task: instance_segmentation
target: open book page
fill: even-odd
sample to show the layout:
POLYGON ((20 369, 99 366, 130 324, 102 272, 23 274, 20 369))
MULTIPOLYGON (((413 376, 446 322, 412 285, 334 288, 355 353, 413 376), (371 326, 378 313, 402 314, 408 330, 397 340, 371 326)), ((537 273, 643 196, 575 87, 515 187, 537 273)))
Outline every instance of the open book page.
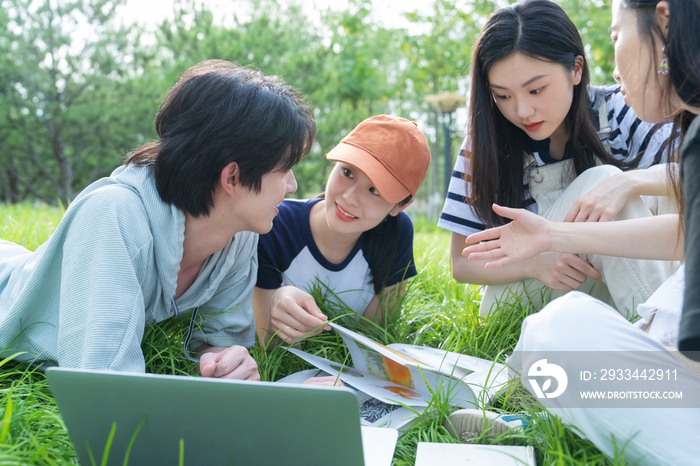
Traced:
POLYGON ((385 403, 367 394, 358 391, 356 395, 359 401, 360 417, 362 426, 377 427, 386 427, 396 429, 405 429, 414 423, 417 418, 426 408, 413 406, 409 407, 385 403))
MULTIPOLYGON (((414 406, 409 408, 399 405, 386 403, 375 398, 353 387, 352 385, 346 384, 347 387, 354 391, 359 403, 360 421, 362 426, 398 429, 405 429, 414 423, 416 419, 426 408, 414 406)), ((331 375, 319 369, 308 369, 291 374, 277 381, 277 383, 296 384, 300 384, 309 379, 315 377, 323 377, 331 375)))
POLYGON ((409 357, 421 360, 430 366, 438 368, 440 373, 450 376, 454 379, 460 379, 463 383, 468 384, 479 399, 484 392, 484 402, 489 403, 497 393, 504 389, 509 381, 506 365, 470 356, 429 347, 401 344, 390 344, 391 348, 409 357))
POLYGON ((315 356, 294 348, 288 348, 289 351, 330 375, 336 376, 345 383, 385 403, 392 404, 401 404, 424 407, 428 405, 430 393, 422 394, 415 390, 375 376, 371 374, 315 356))
POLYGON ((330 326, 339 333, 348 347, 355 368, 362 370, 367 366, 367 359, 362 350, 368 349, 379 354, 385 358, 398 364, 403 366, 416 367, 420 367, 424 369, 434 369, 418 360, 394 350, 357 333, 347 329, 333 322, 329 322, 330 326))
POLYGON ((424 394, 440 391, 446 393, 452 405, 464 408, 482 407, 483 401, 491 399, 508 381, 505 365, 468 356, 420 346, 397 344, 385 346, 334 323, 330 325, 341 335, 349 350, 355 368, 359 370, 417 391, 424 394))
POLYGON ((370 427, 362 426, 361 432, 364 456, 364 462, 365 466, 391 466, 398 437, 398 432, 394 429, 379 429, 370 427))

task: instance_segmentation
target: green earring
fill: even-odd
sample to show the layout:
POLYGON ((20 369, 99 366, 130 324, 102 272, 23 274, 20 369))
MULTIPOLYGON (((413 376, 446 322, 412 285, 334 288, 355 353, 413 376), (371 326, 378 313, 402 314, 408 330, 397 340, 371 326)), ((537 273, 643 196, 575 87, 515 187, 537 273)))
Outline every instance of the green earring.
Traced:
POLYGON ((670 69, 668 59, 665 53, 665 46, 662 47, 662 52, 664 56, 659 65, 659 68, 657 72, 659 74, 665 75, 669 75, 670 71, 670 69))

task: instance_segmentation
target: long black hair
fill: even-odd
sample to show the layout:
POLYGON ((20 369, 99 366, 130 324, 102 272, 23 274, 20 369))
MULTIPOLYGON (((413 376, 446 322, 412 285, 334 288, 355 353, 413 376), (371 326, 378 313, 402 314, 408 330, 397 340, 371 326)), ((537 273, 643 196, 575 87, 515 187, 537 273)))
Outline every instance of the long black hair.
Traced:
POLYGON ((210 60, 198 64, 187 70, 166 96, 155 119, 155 128, 161 140, 141 146, 125 161, 126 165, 153 166, 156 187, 162 200, 196 217, 208 215, 213 204, 213 193, 219 182, 221 171, 232 162, 238 163, 240 176, 236 181, 256 192, 260 192, 262 176, 275 170, 287 171, 309 152, 316 134, 316 125, 312 112, 295 89, 274 77, 221 60, 210 60))
POLYGON ((505 118, 495 103, 489 86, 488 73, 494 64, 516 52, 541 61, 561 64, 566 70, 573 70, 578 57, 583 60, 581 82, 575 86, 572 104, 566 117, 571 132, 570 147, 576 176, 600 162, 619 166, 618 162, 607 153, 597 134, 590 117, 588 92, 589 74, 582 40, 576 27, 559 5, 547 0, 528 0, 521 3, 498 10, 489 17, 478 38, 473 51, 469 133, 471 140, 471 151, 467 148, 471 164, 471 180, 467 175, 467 188, 468 198, 478 217, 488 227, 504 224, 506 220, 495 214, 491 208, 494 202, 511 207, 525 207, 524 176, 524 159, 527 137, 524 132, 505 118))
MULTIPOLYGON (((399 240, 401 232, 401 225, 399 215, 393 216, 388 214, 378 225, 365 233, 366 243, 365 255, 370 271, 372 277, 371 282, 375 290, 375 294, 379 294, 391 277, 391 268, 395 261, 398 254, 399 240)), ((412 196, 410 195, 398 203, 397 206, 403 206, 411 202, 412 196)), ((404 271, 400 271, 396 273, 401 273, 404 271)))

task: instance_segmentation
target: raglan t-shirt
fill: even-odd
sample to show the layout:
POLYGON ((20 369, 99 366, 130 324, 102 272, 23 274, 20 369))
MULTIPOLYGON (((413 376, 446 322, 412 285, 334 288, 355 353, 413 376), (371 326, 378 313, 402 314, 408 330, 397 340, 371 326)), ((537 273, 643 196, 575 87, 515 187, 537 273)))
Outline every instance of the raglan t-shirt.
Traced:
MULTIPOLYGON (((604 142, 608 145, 612 156, 633 168, 647 168, 655 164, 667 162, 667 149, 671 139, 672 124, 668 122, 653 124, 644 122, 637 117, 633 109, 626 105, 619 85, 604 87, 592 87, 589 93, 591 114, 596 130, 600 129, 598 110, 600 103, 596 97, 601 97, 605 102, 610 133, 604 142)), ((466 137, 461 147, 450 182, 448 192, 438 224, 442 228, 467 236, 485 229, 472 206, 467 203, 471 196, 471 174, 470 161, 465 155, 471 150, 469 137, 466 137)), ((549 155, 549 138, 542 141, 530 140, 526 151, 532 154, 538 167, 560 162, 549 155)), ((524 207, 533 212, 538 213, 537 205, 530 195, 528 170, 525 171, 523 179, 525 202, 524 207)), ((569 147, 567 143, 564 159, 569 158, 569 147)))
MULTIPOLYGON (((363 233, 346 259, 340 264, 331 263, 320 252, 313 238, 309 219, 312 206, 321 199, 309 200, 284 200, 279 207, 279 213, 273 223, 273 228, 269 233, 260 236, 258 247, 259 262, 257 286, 264 289, 274 289, 284 286, 292 286, 309 291, 319 286, 331 300, 335 300, 332 294, 326 292, 331 291, 346 305, 361 315, 375 294, 370 271, 365 255, 367 244, 367 233, 363 233)), ((409 217, 405 212, 399 213, 400 229, 397 256, 391 268, 389 279, 385 286, 389 287, 417 274, 413 254, 413 227, 409 217)))

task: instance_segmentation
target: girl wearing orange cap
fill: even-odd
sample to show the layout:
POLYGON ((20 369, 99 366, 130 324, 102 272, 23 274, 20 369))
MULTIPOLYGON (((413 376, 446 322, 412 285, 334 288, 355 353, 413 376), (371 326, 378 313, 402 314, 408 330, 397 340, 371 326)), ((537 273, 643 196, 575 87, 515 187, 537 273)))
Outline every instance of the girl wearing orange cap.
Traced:
POLYGON ((260 237, 258 278, 253 297, 258 335, 262 342, 276 334, 287 344, 331 328, 324 324, 327 319, 308 292, 315 286, 326 287, 347 306, 375 322, 381 322, 380 301, 404 286, 405 280, 417 274, 413 259, 413 228, 409 217, 403 210, 411 203, 426 174, 430 161, 429 149, 425 137, 414 122, 394 116, 380 115, 365 120, 326 155, 328 159, 337 162, 329 176, 325 193, 319 198, 307 200, 286 200, 281 204, 271 232, 260 237))

